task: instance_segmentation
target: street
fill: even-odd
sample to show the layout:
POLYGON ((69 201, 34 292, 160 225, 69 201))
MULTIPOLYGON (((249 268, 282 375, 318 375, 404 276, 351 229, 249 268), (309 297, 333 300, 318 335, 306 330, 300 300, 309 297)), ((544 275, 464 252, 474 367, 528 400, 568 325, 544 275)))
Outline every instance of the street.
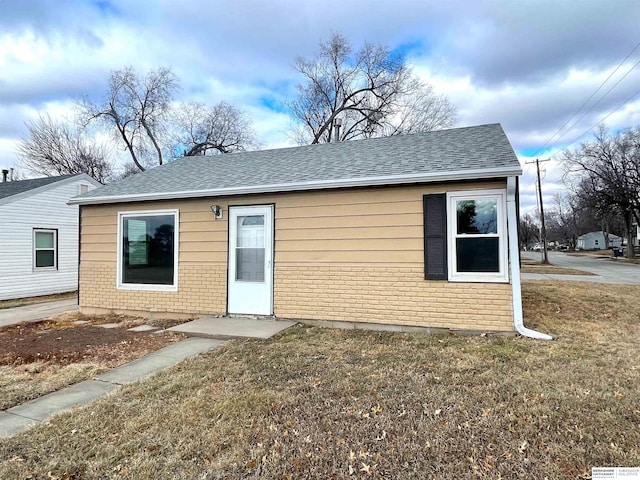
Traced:
MULTIPOLYGON (((569 255, 563 252, 549 251, 548 257, 551 264, 560 267, 572 268, 589 272, 598 276, 582 276, 582 278, 575 278, 578 276, 535 274, 523 274, 522 279, 567 279, 591 282, 602 283, 636 285, 640 285, 640 265, 627 263, 620 260, 614 260, 610 258, 600 258, 588 255, 569 255)), ((523 259, 528 259, 537 261, 541 260, 541 252, 522 252, 521 254, 523 259)), ((602 250, 602 256, 611 254, 610 250, 602 250)))

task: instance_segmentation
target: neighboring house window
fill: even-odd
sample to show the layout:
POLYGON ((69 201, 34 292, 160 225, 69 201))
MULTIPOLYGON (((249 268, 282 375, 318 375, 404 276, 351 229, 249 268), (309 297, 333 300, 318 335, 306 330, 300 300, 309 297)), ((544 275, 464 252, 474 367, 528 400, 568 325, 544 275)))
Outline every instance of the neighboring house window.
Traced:
POLYGON ((88 192, 89 190, 89 186, 85 184, 81 184, 80 187, 80 194, 84 194, 88 192))
POLYGON ((453 192, 448 194, 426 195, 424 199, 425 233, 425 279, 477 282, 508 282, 507 266, 508 262, 505 208, 505 192, 501 190, 453 192))
POLYGON ((53 229, 33 229, 33 264, 35 269, 57 269, 57 230, 53 229))
POLYGON ((120 212, 118 216, 118 228, 119 234, 118 253, 117 288, 139 290, 166 290, 177 291, 178 261, 178 210, 157 210, 155 211, 120 212))

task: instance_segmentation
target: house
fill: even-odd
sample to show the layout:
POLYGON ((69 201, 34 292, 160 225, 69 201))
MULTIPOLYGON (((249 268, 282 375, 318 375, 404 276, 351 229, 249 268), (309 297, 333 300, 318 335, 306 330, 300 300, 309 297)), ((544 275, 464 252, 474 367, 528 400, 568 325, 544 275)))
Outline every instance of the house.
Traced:
POLYGON ((597 231, 595 232, 590 232, 582 235, 577 239, 576 248, 578 250, 600 250, 615 247, 620 247, 622 244, 622 238, 612 234, 608 234, 608 240, 609 238, 608 246, 605 240, 605 233, 601 231, 597 231))
POLYGON ((67 205, 70 198, 89 191, 100 185, 88 175, 81 174, 13 181, 0 182, 0 243, 2 247, 0 261, 0 300, 52 294, 76 290, 78 279, 78 228, 79 222, 78 205, 67 205))
POLYGON ((499 123, 409 135, 203 157, 186 157, 82 195, 70 203, 81 205, 81 244, 79 302, 83 312, 129 312, 180 317, 207 314, 266 315, 312 323, 398 329, 435 329, 521 333, 550 338, 522 327, 516 208, 517 179, 522 169, 499 123))

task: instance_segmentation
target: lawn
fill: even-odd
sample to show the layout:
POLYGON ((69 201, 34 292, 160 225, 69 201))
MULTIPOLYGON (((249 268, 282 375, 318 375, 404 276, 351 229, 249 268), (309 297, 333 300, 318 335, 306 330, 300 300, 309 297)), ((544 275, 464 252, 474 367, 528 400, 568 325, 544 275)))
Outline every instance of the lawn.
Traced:
POLYGON ((99 316, 84 316, 76 312, 59 315, 43 322, 27 323, 0 328, 0 411, 92 377, 109 369, 136 359, 185 337, 171 333, 131 332, 126 329, 145 323, 144 319, 117 315, 99 316), (98 326, 105 323, 118 324, 117 328, 106 329, 98 326))
POLYGON ((521 273, 528 273, 551 274, 576 275, 594 275, 593 273, 581 270, 571 268, 561 267, 550 264, 543 264, 539 261, 523 258, 521 261, 521 273))
POLYGON ((0 478, 131 479, 181 478, 214 479, 387 478, 400 479, 431 478, 588 478, 592 466, 640 466, 640 407, 637 400, 640 377, 637 349, 639 335, 640 287, 625 286, 614 290, 609 285, 526 281, 523 292, 527 326, 551 333, 558 338, 552 342, 500 336, 439 336, 295 327, 268 341, 234 341, 86 406, 0 443, 0 478))

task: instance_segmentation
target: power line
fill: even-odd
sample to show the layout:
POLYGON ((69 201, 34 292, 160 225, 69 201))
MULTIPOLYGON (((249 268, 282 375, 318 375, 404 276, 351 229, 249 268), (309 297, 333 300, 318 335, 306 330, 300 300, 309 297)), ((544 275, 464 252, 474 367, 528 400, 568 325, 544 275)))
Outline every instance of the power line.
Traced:
POLYGON ((587 133, 597 126, 603 122, 608 118, 614 113, 631 101, 632 99, 640 94, 640 89, 633 94, 621 103, 604 117, 597 122, 593 125, 583 132, 570 143, 565 146, 565 148, 570 146, 581 138, 587 133))
MULTIPOLYGON (((534 156, 539 155, 562 130, 586 105, 602 88, 624 63, 640 46, 640 41, 622 60, 609 75, 591 95, 573 114, 542 146, 536 153, 534 156)), ((598 104, 611 90, 608 91, 594 106, 598 104)), ((637 64, 628 71, 623 78, 624 79, 637 64)), ((578 121, 585 117, 583 116, 578 121)), ((618 82, 613 88, 620 82, 618 82)))
MULTIPOLYGON (((573 128, 603 100, 604 100, 611 91, 628 76, 631 71, 635 69, 640 63, 640 59, 637 63, 632 66, 630 70, 621 78, 595 103, 587 111, 583 113, 583 115, 570 126, 569 129, 573 128)), ((554 143, 556 143, 568 133, 568 129, 567 131, 559 137, 554 143)))

